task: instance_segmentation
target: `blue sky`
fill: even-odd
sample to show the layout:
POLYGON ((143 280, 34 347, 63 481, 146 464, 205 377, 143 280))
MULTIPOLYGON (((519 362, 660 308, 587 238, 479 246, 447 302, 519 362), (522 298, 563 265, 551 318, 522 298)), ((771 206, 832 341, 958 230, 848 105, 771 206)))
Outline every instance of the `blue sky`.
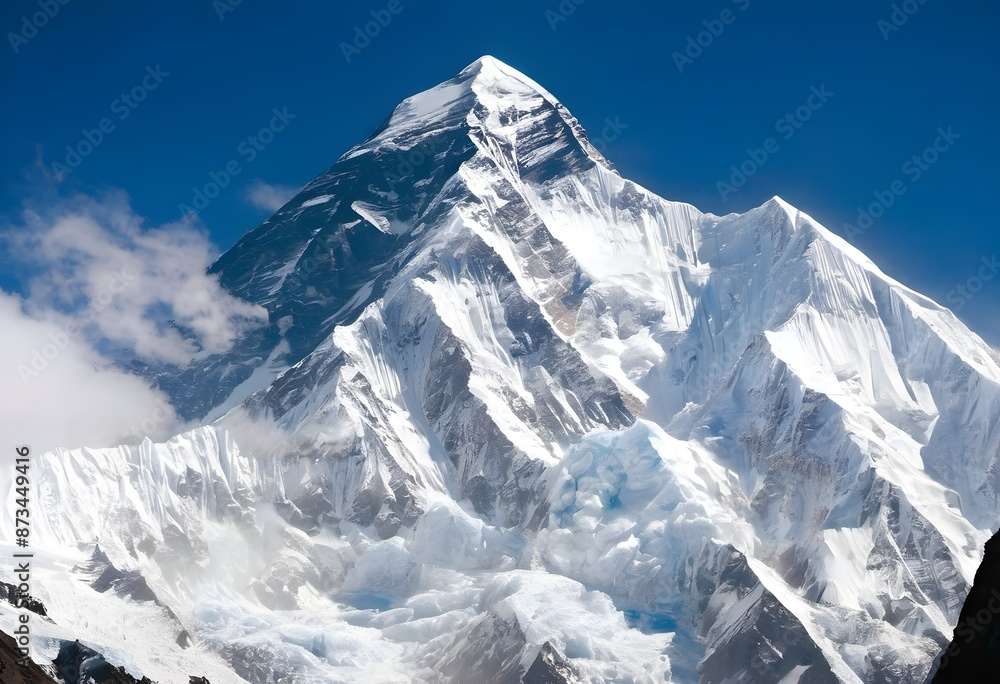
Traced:
MULTIPOLYGON (((623 174, 662 195, 720 214, 746 210, 778 194, 841 234, 874 202, 876 216, 851 238, 891 276, 951 307, 994 346, 1000 345, 1000 279, 990 266, 1000 244, 993 204, 999 179, 997 126, 1000 7, 988 2, 718 0, 681 3, 607 2, 600 0, 466 3, 395 0, 278 3, 249 0, 190 0, 161 3, 13 0, 0 7, 0 88, 0 223, 20 222, 23 208, 50 205, 77 193, 99 197, 114 187, 129 193, 132 209, 154 227, 177 220, 198 189, 236 159, 241 173, 199 213, 212 241, 222 251, 267 216, 265 192, 272 187, 300 187, 375 129, 402 98, 449 78, 482 54, 491 54, 533 77, 558 97, 596 138, 614 120, 620 133, 604 150, 623 174), (386 24, 361 50, 344 50, 374 14, 386 24), (86 152, 87 131, 96 145, 78 160, 67 156, 67 145, 86 152), (955 288, 971 279, 978 293, 966 297, 955 288), (68 175, 52 172, 69 161, 80 162, 68 175), (282 130, 250 142, 276 121, 282 130)), ((27 266, 0 254, 0 289, 23 291, 27 266)))

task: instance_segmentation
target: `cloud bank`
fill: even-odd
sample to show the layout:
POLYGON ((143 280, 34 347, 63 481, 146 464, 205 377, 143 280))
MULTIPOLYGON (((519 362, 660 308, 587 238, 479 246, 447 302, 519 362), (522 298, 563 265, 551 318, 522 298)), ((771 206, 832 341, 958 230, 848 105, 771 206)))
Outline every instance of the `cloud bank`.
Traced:
POLYGON ((5 447, 28 445, 35 454, 60 446, 71 448, 83 446, 102 447, 140 441, 146 436, 156 439, 167 438, 180 428, 166 397, 150 388, 142 379, 113 368, 85 342, 67 335, 65 326, 55 321, 33 318, 23 311, 23 300, 0 291, 0 325, 4 331, 0 338, 0 376, 4 390, 0 399, 5 447))
POLYGON ((79 327, 89 340, 130 348, 140 358, 150 362, 183 365, 200 356, 226 351, 242 332, 267 320, 264 309, 230 296, 207 270, 217 254, 214 245, 190 220, 145 229, 123 193, 112 193, 101 201, 80 195, 42 214, 26 210, 22 225, 7 229, 8 243, 15 257, 28 265, 35 274, 28 283, 25 311, 31 316, 50 319, 56 315, 79 327))
POLYGON ((6 259, 28 274, 22 296, 0 291, 0 372, 6 392, 0 402, 6 440, 29 445, 35 453, 56 447, 107 446, 140 441, 146 436, 163 440, 181 429, 165 396, 151 388, 145 380, 114 366, 114 359, 124 354, 151 364, 182 367, 197 358, 226 351, 248 329, 266 323, 266 310, 231 296, 207 270, 218 252, 200 228, 187 220, 149 228, 132 209, 125 193, 113 192, 100 199, 79 195, 41 209, 24 210, 19 223, 3 226, 1 245, 6 259))

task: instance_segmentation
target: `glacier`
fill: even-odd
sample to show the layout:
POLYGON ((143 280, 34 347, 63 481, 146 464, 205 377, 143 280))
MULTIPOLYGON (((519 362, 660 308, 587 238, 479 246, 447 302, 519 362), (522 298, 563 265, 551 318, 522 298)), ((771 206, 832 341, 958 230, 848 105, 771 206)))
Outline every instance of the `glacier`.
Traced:
MULTIPOLYGON (((121 359, 169 395, 181 414, 204 425, 165 442, 56 450, 34 458, 35 597, 49 610, 34 632, 34 660, 51 663, 63 640, 79 639, 137 677, 179 683, 192 674, 217 682, 923 682, 947 642, 1000 514, 1000 357, 949 311, 887 276, 858 250, 779 197, 745 213, 717 216, 660 197, 619 175, 568 110, 536 82, 492 57, 481 58, 447 82, 403 101, 382 126, 223 255, 211 269, 230 292, 269 311, 269 325, 246 333, 231 350, 178 369, 121 359)), ((4 481, 3 530, 12 530, 13 482, 4 481)), ((0 603, 0 631, 12 633, 18 612, 0 603)))

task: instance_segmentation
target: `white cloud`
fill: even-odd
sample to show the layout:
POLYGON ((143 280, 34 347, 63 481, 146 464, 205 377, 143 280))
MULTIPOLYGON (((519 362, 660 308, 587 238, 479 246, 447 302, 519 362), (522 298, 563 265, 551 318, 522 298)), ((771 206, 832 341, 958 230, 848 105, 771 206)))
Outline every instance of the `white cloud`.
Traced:
POLYGON ((42 320, 26 315, 19 297, 0 291, 0 360, 0 376, 4 390, 0 397, 0 412, 4 426, 4 439, 11 445, 28 445, 35 454, 60 446, 71 448, 83 446, 99 447, 139 441, 146 436, 162 440, 180 429, 166 397, 150 388, 139 378, 112 368, 78 336, 68 334, 64 325, 54 320, 42 320))
POLYGON ((31 317, 81 329, 83 336, 101 348, 104 341, 127 347, 147 361, 185 365, 198 356, 227 351, 242 332, 267 320, 264 309, 229 295, 207 271, 217 252, 205 234, 188 220, 147 229, 132 210, 126 194, 117 192, 100 201, 81 195, 42 212, 25 211, 22 225, 8 228, 8 243, 16 256, 38 272, 29 282, 24 310, 31 317))
POLYGON ((126 372, 106 357, 125 347, 147 362, 183 365, 200 356, 226 351, 245 330, 266 322, 266 310, 229 295, 207 271, 217 251, 200 227, 187 221, 146 228, 124 193, 114 192, 99 200, 85 196, 49 203, 45 210, 25 210, 19 224, 2 226, 4 258, 30 275, 23 297, 0 291, 0 360, 0 414, 6 441, 29 445, 35 453, 56 447, 105 446, 139 442, 146 436, 161 441, 188 427, 180 424, 166 396, 150 387, 144 379, 126 372))
POLYGON ((249 204, 257 208, 271 212, 277 211, 298 192, 300 188, 277 184, 272 185, 257 180, 246 190, 245 197, 249 204))

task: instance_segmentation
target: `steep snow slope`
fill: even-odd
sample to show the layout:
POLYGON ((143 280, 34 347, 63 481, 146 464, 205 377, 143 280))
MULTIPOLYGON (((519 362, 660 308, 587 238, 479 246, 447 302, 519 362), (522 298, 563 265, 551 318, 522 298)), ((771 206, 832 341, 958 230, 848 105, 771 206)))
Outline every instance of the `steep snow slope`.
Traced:
MULTIPOLYGON (((589 142, 579 124, 544 88, 488 56, 441 85, 406 100, 368 141, 353 149, 212 266, 228 289, 270 311, 271 327, 250 334, 230 352, 178 374, 149 369, 189 416, 222 416, 213 424, 164 444, 54 453, 40 459, 38 538, 52 554, 92 554, 95 537, 119 571, 141 578, 162 606, 164 643, 173 643, 179 629, 250 682, 285 675, 299 681, 513 681, 906 682, 923 680, 954 624, 997 516, 1000 366, 993 352, 946 310, 887 277, 858 251, 779 198, 745 214, 717 217, 657 196, 618 175, 589 142)), ((129 592, 89 589, 88 600, 109 610, 136 610, 129 592)), ((170 682, 157 651, 135 646, 136 668, 170 682)), ((95 632, 95 647, 114 637, 95 632)))

